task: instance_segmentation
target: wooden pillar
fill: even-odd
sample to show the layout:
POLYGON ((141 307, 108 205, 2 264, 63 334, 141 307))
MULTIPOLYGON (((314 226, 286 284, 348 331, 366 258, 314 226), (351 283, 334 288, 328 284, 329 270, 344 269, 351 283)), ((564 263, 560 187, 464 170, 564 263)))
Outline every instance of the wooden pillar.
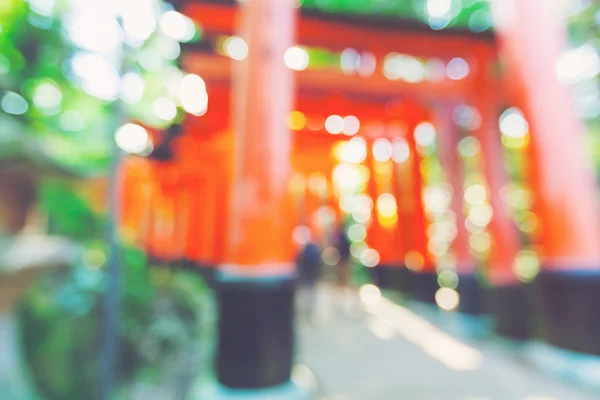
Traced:
POLYGON ((482 118, 481 126, 475 133, 481 144, 481 149, 483 156, 483 171, 488 187, 489 202, 494 214, 488 227, 492 238, 492 246, 487 266, 489 280, 495 286, 507 286, 514 285, 516 281, 514 270, 515 259, 520 249, 518 231, 507 205, 502 197, 502 191, 510 181, 505 164, 505 156, 498 124, 500 113, 500 107, 495 90, 497 87, 490 78, 491 70, 491 57, 481 56, 477 60, 477 74, 474 79, 473 98, 482 118))
POLYGON ((566 10, 557 3, 540 0, 496 0, 492 2, 496 25, 512 83, 520 89, 519 99, 523 107, 531 128, 535 167, 537 205, 540 210, 543 233, 541 257, 543 270, 536 283, 542 298, 540 314, 546 330, 546 338, 553 344, 580 352, 600 353, 600 347, 596 339, 600 333, 600 326, 591 322, 597 319, 596 305, 600 291, 600 214, 597 184, 585 148, 582 124, 574 110, 569 87, 558 81, 556 66, 566 48, 567 32, 566 10))
POLYGON ((444 171, 446 180, 452 190, 452 196, 450 208, 456 218, 456 236, 452 243, 452 248, 456 261, 456 273, 463 275, 469 275, 475 273, 475 263, 469 251, 469 243, 468 232, 465 225, 465 220, 464 183, 465 179, 463 166, 458 150, 458 144, 460 140, 460 134, 458 126, 452 121, 452 115, 454 108, 454 104, 441 104, 434 110, 436 123, 439 131, 438 138, 438 154, 441 165, 444 171))
POLYGON ((423 111, 414 106, 410 108, 406 118, 407 128, 406 138, 410 151, 410 158, 408 162, 410 185, 410 192, 406 194, 407 199, 403 210, 407 221, 410 221, 404 227, 409 237, 407 242, 408 250, 405 262, 408 268, 417 272, 430 273, 435 273, 435 267, 427 249, 427 234, 426 236, 427 222, 423 201, 423 178, 421 172, 421 166, 422 158, 417 149, 417 145, 415 139, 415 131, 419 124, 428 121, 423 111))
POLYGON ((415 131, 420 124, 428 121, 427 114, 418 104, 407 102, 399 112, 406 126, 405 138, 409 151, 408 159, 397 166, 398 170, 401 190, 401 198, 399 202, 399 218, 402 222, 401 227, 405 245, 405 252, 404 263, 410 272, 410 277, 408 291, 412 296, 421 301, 435 304, 435 293, 439 288, 436 270, 428 249, 427 229, 428 225, 423 200, 423 179, 421 170, 422 158, 418 151, 415 136, 415 131))
POLYGON ((598 207, 597 188, 588 155, 585 151, 582 125, 575 113, 568 86, 562 84, 558 81, 555 66, 566 47, 566 20, 557 5, 540 0, 510 1, 498 0, 495 5, 495 14, 505 53, 512 73, 521 86, 526 113, 533 133, 532 144, 537 155, 538 195, 543 208, 544 251, 543 258, 546 268, 599 268, 600 264, 600 211, 598 207), (524 21, 535 21, 535 24, 528 24, 524 21))
POLYGON ((227 238, 227 252, 217 274, 219 310, 219 331, 216 362, 218 380, 225 387, 233 389, 261 389, 288 383, 290 378, 293 354, 293 296, 294 260, 292 236, 292 220, 288 217, 293 210, 293 200, 289 191, 291 137, 287 127, 293 92, 292 71, 284 64, 284 53, 294 44, 295 0, 251 0, 241 4, 240 36, 247 44, 249 52, 245 60, 235 63, 233 70, 233 87, 234 165, 227 238))

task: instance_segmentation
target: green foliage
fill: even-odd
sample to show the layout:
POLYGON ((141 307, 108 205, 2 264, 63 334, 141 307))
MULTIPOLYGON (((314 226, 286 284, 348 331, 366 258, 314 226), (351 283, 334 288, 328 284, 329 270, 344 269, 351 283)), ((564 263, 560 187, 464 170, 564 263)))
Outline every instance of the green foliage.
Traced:
MULTIPOLYGON (((68 270, 47 274, 29 289, 18 310, 18 314, 25 358, 39 392, 48 400, 63 400, 98 399, 99 331, 100 295, 105 285, 102 265, 104 249, 96 244, 86 248, 80 264, 68 270)), ((189 365, 189 360, 201 339, 201 333, 210 331, 205 324, 210 323, 211 305, 209 292, 203 281, 196 275, 166 270, 148 270, 143 253, 133 249, 125 249, 123 256, 123 290, 121 304, 119 378, 121 387, 127 387, 139 379, 158 381, 166 375, 171 374, 182 364, 189 365)), ((194 374, 201 367, 196 360, 194 374)))
MULTIPOLYGON (((415 20, 427 23, 429 22, 429 15, 427 9, 428 0, 308 0, 302 0, 302 6, 306 8, 315 8, 327 12, 372 15, 383 15, 415 20)), ((491 28, 491 18, 488 0, 439 1, 433 3, 440 3, 449 5, 449 10, 443 18, 449 20, 441 26, 467 28, 477 33, 491 28)))
MULTIPOLYGON (((588 126, 588 133, 586 137, 586 147, 594 160, 598 178, 600 175, 600 76, 596 70, 594 77, 587 76, 578 82, 573 84, 573 91, 575 104, 588 126)), ((579 1, 571 3, 573 7, 571 14, 569 28, 570 41, 573 48, 579 48, 585 45, 591 46, 597 54, 600 48, 600 3, 592 1, 579 1)))
POLYGON ((73 183, 67 180, 53 179, 47 179, 41 184, 39 197, 42 209, 46 212, 49 218, 50 233, 73 238, 80 241, 86 241, 95 239, 101 237, 104 231, 105 224, 103 218, 95 213, 83 198, 81 198, 73 188, 73 183))

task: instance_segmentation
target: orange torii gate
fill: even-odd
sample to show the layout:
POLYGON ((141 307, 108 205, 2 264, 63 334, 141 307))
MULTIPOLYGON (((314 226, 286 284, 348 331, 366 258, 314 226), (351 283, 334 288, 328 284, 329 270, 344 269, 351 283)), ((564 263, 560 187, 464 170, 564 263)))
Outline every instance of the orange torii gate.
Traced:
MULTIPOLYGON (((331 158, 331 147, 337 140, 352 141, 351 136, 333 135, 309 126, 314 116, 323 123, 328 116, 338 113, 357 116, 361 122, 360 135, 371 150, 376 140, 387 135, 390 143, 402 138, 408 150, 407 159, 391 161, 392 186, 385 188, 373 179, 379 163, 369 149, 363 163, 372 175, 367 190, 376 209, 379 196, 389 194, 396 198, 397 222, 388 227, 378 221, 375 209, 366 242, 379 253, 380 275, 389 283, 398 282, 398 272, 405 278, 411 265, 409 290, 424 301, 433 301, 438 286, 436 268, 428 250, 425 213, 422 201, 421 160, 416 148, 414 133, 421 122, 437 122, 445 104, 470 103, 481 110, 484 125, 479 130, 493 205, 501 204, 500 195, 502 158, 496 149, 488 153, 484 137, 497 135, 497 116, 494 111, 505 99, 489 68, 496 56, 493 37, 400 28, 312 16, 300 17, 296 31, 298 44, 340 52, 350 48, 373 62, 371 70, 309 69, 292 73, 283 63, 286 50, 294 44, 291 32, 271 34, 278 22, 265 17, 272 12, 289 22, 294 17, 291 0, 255 0, 244 5, 248 13, 239 17, 237 7, 195 1, 185 4, 182 11, 201 23, 207 41, 236 33, 238 16, 253 35, 245 37, 249 52, 243 62, 213 52, 186 47, 181 63, 187 71, 200 75, 206 81, 211 105, 207 115, 186 121, 183 135, 174 144, 174 159, 164 163, 152 162, 150 180, 160 180, 151 197, 150 215, 186 214, 187 218, 172 217, 171 240, 162 239, 157 229, 146 229, 148 254, 159 259, 215 268, 222 317, 218 361, 219 381, 230 388, 264 387, 286 382, 291 361, 290 278, 293 271, 293 246, 289 229, 302 218, 284 193, 283 182, 288 180, 288 167, 308 178, 317 172, 325 175, 326 189, 303 192, 304 214, 311 215, 325 203, 337 210, 331 177, 336 164, 331 158), (449 62, 458 59, 467 66, 467 73, 456 79, 406 81, 385 76, 383 67, 390 53, 422 57, 444 63, 444 76, 449 62), (281 340, 276 359, 278 374, 268 375, 267 367, 259 360, 258 322, 271 325, 281 340), (291 76, 298 86, 296 108, 306 118, 305 125, 289 135, 284 121, 289 117, 288 96, 292 96, 291 76), (283 309, 273 310, 272 317, 279 320, 250 319, 235 308, 241 301, 271 309, 274 298, 283 309), (238 348, 245 338, 238 336, 249 329, 252 334, 246 348, 238 348), (273 71, 270 77, 263 75, 261 62, 273 71), (481 91, 491 91, 479 102, 481 91), (374 121, 374 130, 368 130, 369 121, 374 121), (233 334, 242 322, 248 325, 233 334), (279 59, 265 56, 274 53, 279 59), (229 120, 235 121, 233 132, 229 120)), ((516 232, 501 228, 492 258, 498 257, 502 277, 511 276, 516 232)), ((510 216, 499 211, 492 223, 510 227, 510 216)), ((454 195, 462 198, 463 190, 460 178, 452 181, 454 195)), ((442 157, 450 169, 457 169, 457 157, 442 157)), ((458 270, 462 278, 472 278, 472 270, 458 270)), ((444 147, 450 154, 457 144, 451 142, 444 147)), ((462 229, 457 230, 459 236, 467 233, 462 229)), ((465 236, 455 242, 464 244, 465 236)), ((258 310, 246 310, 253 316, 258 310)), ((464 259, 464 249, 458 251, 464 259)))

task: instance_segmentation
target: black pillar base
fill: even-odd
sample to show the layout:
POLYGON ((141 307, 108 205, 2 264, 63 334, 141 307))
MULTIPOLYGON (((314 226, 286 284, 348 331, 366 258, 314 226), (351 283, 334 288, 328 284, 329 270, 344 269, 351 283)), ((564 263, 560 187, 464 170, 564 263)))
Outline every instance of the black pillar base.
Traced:
POLYGON ((219 328, 216 361, 217 378, 222 385, 235 389, 255 389, 266 388, 286 383, 290 380, 294 349, 294 334, 293 330, 294 312, 294 282, 293 278, 279 279, 227 279, 217 275, 216 288, 219 306, 219 328))
POLYGON ((541 334, 552 345, 577 352, 600 355, 600 320, 598 308, 600 301, 600 270, 558 270, 544 269, 536 282, 540 310, 541 334))
POLYGON ((456 289, 460 296, 460 301, 458 311, 464 314, 478 316, 486 314, 489 311, 485 302, 486 296, 486 288, 481 284, 479 276, 475 274, 463 274, 459 276, 459 281, 458 286, 456 289))
POLYGON ((519 283, 515 283, 511 285, 500 286, 490 289, 490 309, 495 321, 495 331, 500 335, 515 340, 526 340, 532 338, 534 334, 534 297, 531 288, 531 284, 519 283))
POLYGON ((438 291, 440 287, 438 283, 438 275, 436 271, 416 272, 408 270, 410 278, 409 281, 409 286, 407 290, 408 294, 418 301, 429 304, 436 304, 435 297, 436 292, 438 291))
POLYGON ((372 278, 376 285, 383 289, 387 289, 400 291, 406 293, 410 285, 410 278, 411 280, 410 272, 404 265, 384 265, 382 264, 372 268, 372 278))

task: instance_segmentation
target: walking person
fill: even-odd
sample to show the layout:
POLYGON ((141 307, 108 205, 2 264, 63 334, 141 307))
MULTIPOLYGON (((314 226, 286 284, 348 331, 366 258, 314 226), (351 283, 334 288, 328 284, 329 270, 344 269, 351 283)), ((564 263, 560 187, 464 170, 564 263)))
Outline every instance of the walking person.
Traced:
POLYGON ((337 280, 337 290, 339 299, 343 308, 346 313, 350 314, 352 306, 351 291, 352 268, 350 246, 350 241, 344 228, 343 222, 338 228, 336 239, 335 246, 339 254, 339 260, 335 267, 335 273, 337 280))
POLYGON ((312 323, 314 320, 316 308, 316 288, 321 272, 322 267, 321 250, 319 246, 309 234, 306 242, 298 255, 296 262, 298 277, 298 294, 299 310, 301 314, 305 318, 312 323))

